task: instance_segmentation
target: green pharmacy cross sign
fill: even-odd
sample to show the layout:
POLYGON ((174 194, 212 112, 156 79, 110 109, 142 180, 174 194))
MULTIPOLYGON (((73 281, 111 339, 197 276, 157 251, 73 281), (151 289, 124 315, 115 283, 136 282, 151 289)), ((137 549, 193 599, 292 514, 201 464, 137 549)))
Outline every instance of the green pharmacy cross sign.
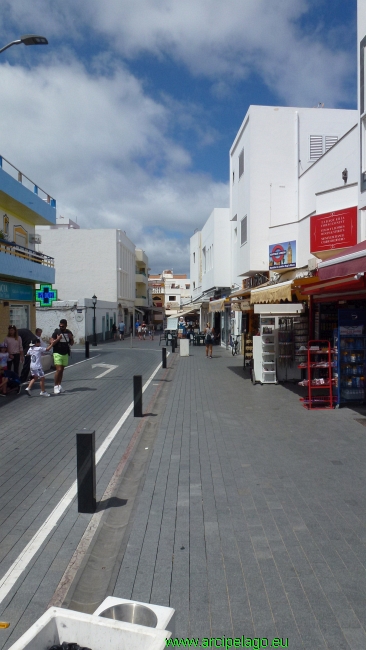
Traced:
POLYGON ((54 301, 57 301, 57 290, 52 289, 52 285, 41 284, 39 289, 35 291, 36 297, 36 301, 39 302, 41 307, 50 307, 54 301))

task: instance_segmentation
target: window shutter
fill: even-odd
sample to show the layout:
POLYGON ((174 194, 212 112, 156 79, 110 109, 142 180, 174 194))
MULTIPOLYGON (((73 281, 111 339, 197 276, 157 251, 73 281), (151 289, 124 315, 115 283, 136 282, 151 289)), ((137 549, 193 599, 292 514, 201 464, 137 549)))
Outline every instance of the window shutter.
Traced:
POLYGON ((310 135, 310 153, 309 160, 314 161, 321 157, 323 153, 323 136, 310 135))
POLYGON ((338 136, 325 136, 325 152, 329 150, 333 145, 337 143, 338 139, 338 136))
POLYGON ((241 221, 241 245, 243 245, 247 240, 247 216, 245 216, 241 221))
POLYGON ((241 177, 244 172, 244 148, 239 155, 239 178, 241 177))

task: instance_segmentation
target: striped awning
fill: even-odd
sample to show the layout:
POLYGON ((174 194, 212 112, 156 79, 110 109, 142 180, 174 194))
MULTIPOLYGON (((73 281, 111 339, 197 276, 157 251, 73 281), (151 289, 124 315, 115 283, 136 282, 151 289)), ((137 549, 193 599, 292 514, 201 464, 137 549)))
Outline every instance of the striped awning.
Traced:
POLYGON ((251 304, 266 303, 276 303, 281 301, 279 300, 286 300, 291 303, 292 297, 291 292, 292 288, 293 280, 288 281, 269 286, 262 287, 251 291, 250 302, 251 304))
POLYGON ((208 305, 208 309, 209 313, 217 312, 221 312, 225 311, 225 306, 230 304, 229 300, 222 298, 224 299, 214 300, 209 302, 208 305))

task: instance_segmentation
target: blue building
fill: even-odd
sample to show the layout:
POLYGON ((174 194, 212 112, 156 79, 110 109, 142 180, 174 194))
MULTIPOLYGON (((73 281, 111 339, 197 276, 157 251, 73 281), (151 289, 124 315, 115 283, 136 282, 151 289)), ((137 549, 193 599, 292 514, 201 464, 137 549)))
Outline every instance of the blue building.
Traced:
POLYGON ((20 328, 29 328, 34 331, 36 324, 35 295, 35 285, 39 283, 54 283, 55 277, 54 260, 46 254, 35 250, 35 243, 41 244, 41 236, 35 234, 35 225, 54 225, 56 221, 56 201, 4 158, 0 157, 0 342, 5 337, 9 324, 13 324, 20 328))

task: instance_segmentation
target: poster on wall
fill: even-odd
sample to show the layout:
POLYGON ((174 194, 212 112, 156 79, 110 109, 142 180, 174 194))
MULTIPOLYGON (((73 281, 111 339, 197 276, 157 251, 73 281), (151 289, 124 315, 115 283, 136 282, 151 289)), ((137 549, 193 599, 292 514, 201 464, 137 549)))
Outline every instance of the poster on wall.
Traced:
POLYGON ((275 271, 273 270, 278 270, 292 268, 296 268, 296 239, 291 241, 274 244, 269 246, 269 269, 275 271))
POLYGON ((357 206, 337 211, 311 216, 310 220, 310 251, 312 253, 349 247, 357 244, 357 206))

